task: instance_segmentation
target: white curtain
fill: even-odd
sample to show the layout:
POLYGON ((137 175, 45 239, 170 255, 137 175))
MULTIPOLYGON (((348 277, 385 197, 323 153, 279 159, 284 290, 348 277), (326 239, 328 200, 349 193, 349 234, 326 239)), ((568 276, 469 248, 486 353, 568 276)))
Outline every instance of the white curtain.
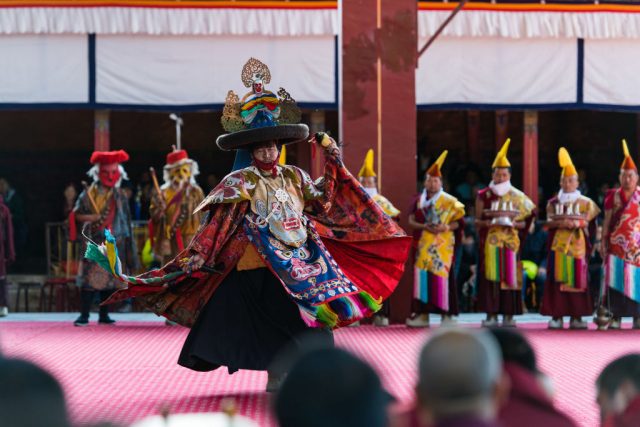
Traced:
POLYGON ((241 98, 249 89, 244 87, 240 78, 243 65, 251 57, 255 57, 269 66, 273 80, 266 87, 276 93, 279 87, 284 87, 297 102, 322 103, 335 103, 335 53, 333 36, 313 37, 276 37, 188 36, 180 37, 158 36, 96 36, 96 101, 102 103, 152 105, 172 105, 224 103, 228 90, 234 90, 241 98))
POLYGON ((491 38, 452 38, 440 37, 420 58, 416 78, 416 96, 418 105, 459 103, 466 104, 552 104, 576 102, 577 84, 577 40, 540 39, 530 40, 491 38))
POLYGON ((632 40, 586 40, 584 49, 585 53, 584 80, 584 99, 585 103, 610 104, 625 106, 640 106, 640 67, 639 42, 632 40))
POLYGON ((87 35, 32 35, 10 36, 0 36, 0 103, 88 103, 89 82, 88 71, 88 50, 87 35))

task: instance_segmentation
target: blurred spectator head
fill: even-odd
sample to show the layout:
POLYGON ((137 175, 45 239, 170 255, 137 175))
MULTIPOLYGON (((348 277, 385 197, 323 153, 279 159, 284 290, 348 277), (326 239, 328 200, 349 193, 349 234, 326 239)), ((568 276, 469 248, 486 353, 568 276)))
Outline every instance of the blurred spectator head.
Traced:
POLYGON ((485 331, 477 332, 460 329, 444 331, 433 336, 422 349, 419 361, 419 375, 417 388, 418 402, 422 416, 436 422, 446 418, 459 417, 471 417, 489 420, 494 420, 500 403, 508 393, 508 382, 503 375, 502 362, 498 345, 492 335, 485 331))
POLYGON ((11 187, 7 179, 3 177, 0 177, 0 194, 6 195, 9 191, 11 187))
POLYGON ((133 196, 134 192, 132 186, 129 182, 127 182, 121 185, 121 186, 123 193, 126 198, 130 200, 133 196))
POLYGON ((322 348, 302 355, 294 364, 279 390, 274 403, 275 414, 280 427, 383 427, 388 425, 387 406, 393 399, 382 387, 379 377, 369 365, 346 351, 333 348, 322 348))
POLYGON ((534 373, 538 372, 536 356, 532 347, 523 335, 516 330, 501 328, 491 328, 489 331, 495 338, 501 350, 503 362, 506 363, 511 362, 516 364, 530 372, 534 373))
POLYGON ((535 351, 523 334, 513 329, 497 328, 491 328, 490 332, 496 339, 500 347, 504 364, 509 363, 516 365, 532 374, 541 388, 550 399, 554 394, 554 387, 550 378, 539 370, 535 351))
POLYGON ((63 391, 56 379, 43 369, 27 361, 16 359, 0 359, 0 376, 1 380, 0 395, 0 410, 1 424, 13 427, 32 427, 36 426, 59 427, 66 427, 70 426, 68 419, 63 391))
POLYGON ((622 414, 627 408, 632 401, 640 397, 640 354, 636 353, 623 356, 611 362, 605 367, 596 380, 597 396, 597 402, 600 407, 601 418, 602 420, 622 414))
POLYGON ((578 169, 578 173, 579 181, 582 182, 586 182, 587 178, 587 170, 583 168, 579 168, 581 169, 578 169))
MULTIPOLYGON (((466 217, 475 218, 475 204, 474 202, 470 200, 465 203, 465 215, 466 217)), ((471 220, 470 223, 473 223, 473 220, 471 220)), ((465 220, 465 227, 467 223, 465 220)))
POLYGON ((75 184, 72 183, 68 183, 65 187, 63 192, 65 200, 69 202, 74 202, 78 194, 77 188, 76 188, 75 184))
POLYGON ((140 174, 140 178, 139 179, 141 184, 150 183, 151 181, 151 179, 150 172, 146 170, 140 174))
POLYGON ((474 185, 479 182, 479 178, 478 173, 472 168, 467 169, 467 170, 465 174, 465 182, 470 185, 474 185))

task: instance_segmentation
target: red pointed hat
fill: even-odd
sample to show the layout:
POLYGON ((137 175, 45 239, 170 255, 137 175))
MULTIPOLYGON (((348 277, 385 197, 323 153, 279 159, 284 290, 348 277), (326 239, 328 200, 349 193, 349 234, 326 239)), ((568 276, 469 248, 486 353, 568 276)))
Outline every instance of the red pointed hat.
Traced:
POLYGON ((91 164, 104 164, 121 163, 125 162, 129 160, 129 155, 123 150, 117 150, 115 151, 94 151, 91 156, 90 161, 91 164))
POLYGON ((638 170, 634 161, 630 154, 626 141, 627 140, 622 140, 624 159, 620 168, 623 170, 634 170, 637 172, 638 170))
POLYGON ((166 161, 167 166, 170 166, 181 162, 185 160, 189 160, 188 154, 186 150, 175 150, 167 154, 166 161))

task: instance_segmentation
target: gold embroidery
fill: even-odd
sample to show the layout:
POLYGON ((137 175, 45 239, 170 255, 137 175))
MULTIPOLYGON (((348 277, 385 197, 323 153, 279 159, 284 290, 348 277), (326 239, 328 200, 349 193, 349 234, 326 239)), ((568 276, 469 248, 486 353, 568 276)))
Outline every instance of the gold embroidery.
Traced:
POLYGON ((301 189, 292 182, 291 178, 283 176, 280 166, 276 178, 269 176, 263 176, 259 171, 255 170, 258 179, 251 203, 251 211, 258 216, 258 225, 268 225, 272 236, 288 246, 301 247, 307 240, 306 220, 303 215, 304 199, 301 189))

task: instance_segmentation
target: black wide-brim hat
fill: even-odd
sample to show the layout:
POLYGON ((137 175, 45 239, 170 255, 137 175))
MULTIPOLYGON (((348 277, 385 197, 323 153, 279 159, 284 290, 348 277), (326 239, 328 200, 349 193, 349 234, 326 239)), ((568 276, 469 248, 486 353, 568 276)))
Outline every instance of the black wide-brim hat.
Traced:
POLYGON ((284 145, 302 141, 308 138, 309 134, 309 129, 307 125, 303 124, 281 124, 283 125, 270 126, 243 130, 221 135, 217 138, 216 143, 219 148, 226 151, 240 149, 249 149, 251 145, 276 140, 278 144, 284 145))

